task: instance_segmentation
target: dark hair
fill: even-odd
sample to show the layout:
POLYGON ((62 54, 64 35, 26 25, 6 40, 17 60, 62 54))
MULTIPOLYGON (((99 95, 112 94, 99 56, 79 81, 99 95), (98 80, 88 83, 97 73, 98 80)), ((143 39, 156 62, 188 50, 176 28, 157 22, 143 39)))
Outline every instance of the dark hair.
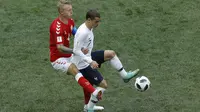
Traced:
POLYGON ((100 19, 100 13, 95 9, 90 9, 86 14, 86 20, 90 18, 92 20, 96 19, 95 18, 95 17, 99 17, 100 19))

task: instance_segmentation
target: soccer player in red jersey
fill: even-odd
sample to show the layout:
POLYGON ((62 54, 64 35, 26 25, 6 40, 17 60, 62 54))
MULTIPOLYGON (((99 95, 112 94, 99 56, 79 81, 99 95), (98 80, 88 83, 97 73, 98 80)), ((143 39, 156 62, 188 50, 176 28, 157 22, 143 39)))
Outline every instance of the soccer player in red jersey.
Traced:
POLYGON ((96 89, 90 84, 88 80, 84 78, 82 74, 78 71, 77 67, 72 63, 71 62, 71 58, 72 54, 77 55, 73 53, 73 49, 70 48, 69 41, 70 36, 74 33, 72 33, 75 27, 74 26, 74 22, 72 18, 72 4, 68 1, 64 0, 60 0, 58 3, 58 8, 59 16, 51 23, 50 28, 50 47, 49 45, 50 51, 50 60, 52 65, 54 69, 59 70, 63 72, 74 76, 76 80, 84 90, 86 90, 94 96, 91 96, 91 100, 94 102, 98 102, 101 98, 101 89, 96 89))

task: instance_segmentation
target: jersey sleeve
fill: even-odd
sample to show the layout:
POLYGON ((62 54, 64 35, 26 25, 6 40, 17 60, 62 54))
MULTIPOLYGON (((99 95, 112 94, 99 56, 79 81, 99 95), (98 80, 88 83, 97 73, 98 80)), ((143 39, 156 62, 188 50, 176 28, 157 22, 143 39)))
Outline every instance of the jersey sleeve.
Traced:
POLYGON ((51 34, 54 38, 55 43, 58 44, 64 44, 64 38, 61 32, 61 24, 59 22, 55 22, 57 23, 55 24, 51 27, 51 34))
POLYGON ((87 33, 82 33, 80 34, 81 33, 75 35, 74 44, 74 49, 73 50, 74 54, 80 56, 80 58, 84 60, 85 61, 90 64, 93 60, 92 61, 91 57, 86 56, 82 51, 81 48, 82 50, 85 39, 88 35, 87 33))

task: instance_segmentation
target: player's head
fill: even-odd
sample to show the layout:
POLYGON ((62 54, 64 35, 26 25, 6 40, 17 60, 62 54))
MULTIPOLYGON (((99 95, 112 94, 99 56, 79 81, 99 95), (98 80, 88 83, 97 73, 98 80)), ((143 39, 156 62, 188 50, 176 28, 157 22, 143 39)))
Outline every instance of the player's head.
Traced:
POLYGON ((71 18, 72 16, 73 11, 72 10, 72 5, 70 1, 66 0, 59 0, 57 4, 59 14, 64 17, 67 18, 71 18))
POLYGON ((100 14, 96 9, 93 9, 89 10, 86 14, 86 20, 89 25, 93 28, 96 28, 98 25, 100 21, 100 14))

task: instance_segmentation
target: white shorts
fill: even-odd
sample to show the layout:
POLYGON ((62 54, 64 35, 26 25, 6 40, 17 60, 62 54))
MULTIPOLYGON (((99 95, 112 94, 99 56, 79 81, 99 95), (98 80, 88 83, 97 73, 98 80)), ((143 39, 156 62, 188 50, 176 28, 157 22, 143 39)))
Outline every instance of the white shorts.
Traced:
POLYGON ((67 73, 69 67, 72 63, 71 62, 71 57, 67 58, 58 58, 56 61, 52 62, 51 63, 54 69, 61 71, 65 73, 67 73))

